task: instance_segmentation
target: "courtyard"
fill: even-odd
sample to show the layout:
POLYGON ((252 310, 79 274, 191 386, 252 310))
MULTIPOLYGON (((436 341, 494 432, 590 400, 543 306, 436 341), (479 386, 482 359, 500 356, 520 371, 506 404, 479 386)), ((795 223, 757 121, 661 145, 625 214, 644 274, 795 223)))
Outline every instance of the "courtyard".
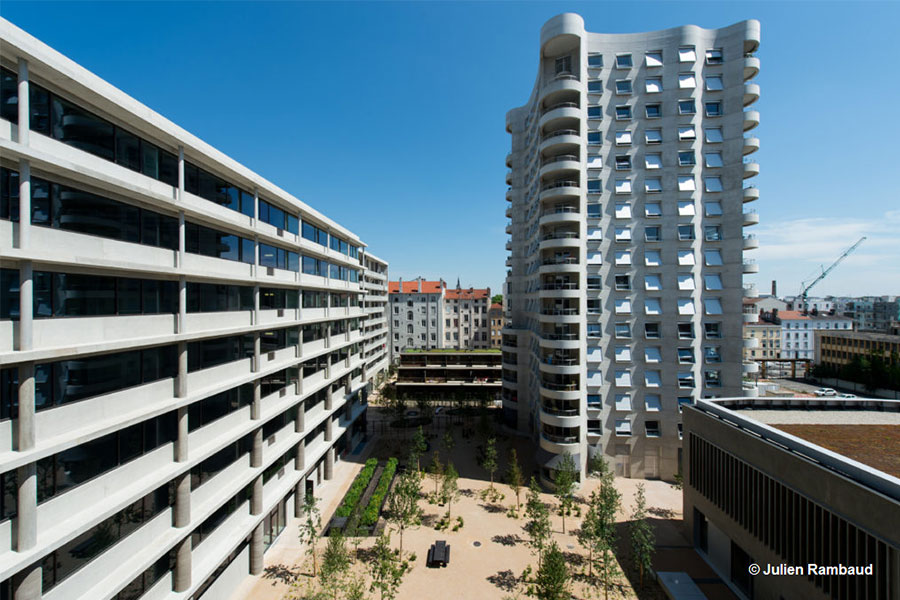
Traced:
MULTIPOLYGON (((424 427, 429 449, 420 457, 423 471, 430 464, 434 451, 438 449, 442 463, 452 462, 459 473, 459 498, 451 504, 451 526, 461 517, 463 526, 437 531, 434 526, 448 510, 423 497, 436 486, 430 476, 424 475, 418 507, 422 510, 421 526, 406 529, 403 535, 403 558, 410 562, 396 596, 399 600, 527 597, 519 579, 526 567, 537 568, 537 556, 526 542, 524 509, 528 483, 521 489, 519 518, 512 518, 509 509, 517 504, 514 492, 504 481, 510 449, 515 447, 526 483, 535 472, 532 441, 503 433, 477 419, 455 419, 441 420, 442 427, 424 427), (497 501, 484 500, 481 493, 490 486, 489 475, 478 463, 476 456, 482 456, 487 434, 496 437, 498 461, 494 488, 505 496, 497 501), (448 566, 440 568, 427 567, 425 561, 429 547, 437 540, 445 540, 452 550, 448 566), (448 450, 444 437, 448 432, 453 437, 448 450)), ((668 482, 616 478, 614 484, 622 497, 622 509, 616 514, 618 543, 615 555, 621 571, 609 593, 610 598, 661 599, 667 597, 651 576, 645 576, 642 590, 635 569, 631 567, 627 522, 633 510, 635 492, 639 483, 644 483, 649 522, 657 539, 653 570, 687 571, 709 599, 735 598, 728 588, 696 553, 681 530, 681 492, 668 482)), ((313 585, 311 558, 297 538, 297 524, 290 524, 267 556, 264 575, 249 580, 235 593, 235 598, 284 600, 310 597, 306 591, 313 585)), ((379 430, 359 457, 340 463, 327 501, 321 504, 323 530, 367 458, 384 460, 396 456, 404 465, 415 428, 372 426, 379 430)), ((578 542, 576 532, 582 519, 574 515, 567 517, 565 532, 556 509, 558 502, 551 492, 541 492, 541 500, 551 508, 552 538, 564 554, 571 578, 569 588, 573 598, 604 598, 603 589, 588 579, 587 552, 578 542)), ((375 536, 362 537, 350 569, 367 582, 371 581, 367 559, 376 540, 375 536)), ((582 513, 587 509, 584 501, 599 485, 599 479, 588 478, 576 493, 576 505, 582 513)), ((395 527, 382 521, 391 537, 391 548, 398 548, 400 541, 395 527)), ((395 416, 381 415, 374 409, 373 423, 396 421, 395 416)), ((317 546, 319 564, 328 539, 320 537, 317 546)), ((347 545, 353 555, 355 540, 348 538, 347 545)), ((378 598, 377 591, 366 597, 378 598)))

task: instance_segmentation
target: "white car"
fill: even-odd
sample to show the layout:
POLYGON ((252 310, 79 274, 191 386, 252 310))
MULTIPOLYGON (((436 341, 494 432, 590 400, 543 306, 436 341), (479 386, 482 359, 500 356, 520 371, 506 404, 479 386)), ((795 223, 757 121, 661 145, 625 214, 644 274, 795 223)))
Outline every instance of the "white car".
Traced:
POLYGON ((829 388, 821 388, 814 391, 814 394, 819 397, 834 397, 838 395, 835 389, 829 388))
POLYGON ((856 399, 859 397, 858 396, 854 394, 844 393, 838 396, 838 397, 846 399, 856 399))

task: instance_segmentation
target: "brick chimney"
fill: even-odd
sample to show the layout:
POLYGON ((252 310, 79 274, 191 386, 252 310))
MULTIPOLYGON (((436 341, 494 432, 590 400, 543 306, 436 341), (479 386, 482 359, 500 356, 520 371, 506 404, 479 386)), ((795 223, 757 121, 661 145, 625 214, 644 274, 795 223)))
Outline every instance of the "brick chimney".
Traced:
POLYGON ((417 289, 418 293, 421 293, 422 291, 422 279, 420 275, 417 279, 417 289))
POLYGON ((772 280, 771 285, 771 294, 773 297, 777 297, 777 295, 776 290, 777 292, 776 280, 772 280))

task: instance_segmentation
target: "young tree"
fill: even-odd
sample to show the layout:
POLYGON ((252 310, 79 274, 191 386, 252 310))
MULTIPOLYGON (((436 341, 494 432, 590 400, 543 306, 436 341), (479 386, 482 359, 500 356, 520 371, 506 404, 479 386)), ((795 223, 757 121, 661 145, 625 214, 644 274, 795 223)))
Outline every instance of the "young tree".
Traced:
POLYGON ((524 484, 524 478, 518 462, 516 449, 513 447, 510 451, 509 462, 506 475, 507 482, 516 496, 516 506, 517 516, 520 506, 520 493, 521 489, 524 484))
POLYGON ((373 555, 370 567, 372 580, 370 591, 378 590, 381 600, 393 600, 396 596, 405 571, 404 565, 395 559, 394 553, 390 547, 390 535, 383 534, 376 539, 373 549, 373 555))
POLYGON ((482 467, 490 474, 490 490, 493 491, 493 483, 494 473, 497 469, 497 457, 496 440, 492 436, 487 442, 482 467))
POLYGON ((439 454, 436 449, 433 454, 431 465, 429 469, 430 476, 434 482, 435 488, 435 496, 437 496, 439 492, 439 487, 440 483, 443 479, 444 473, 444 465, 441 463, 439 454))
POLYGON ((577 535, 577 539, 582 546, 589 551, 589 557, 588 561, 589 569, 589 578, 593 575, 594 558, 595 553, 599 554, 605 546, 603 540, 603 536, 605 532, 600 520, 599 511, 600 498, 598 493, 595 489, 591 494, 588 502, 588 506, 580 528, 577 535))
POLYGON ((398 527, 400 535, 399 553, 402 560, 402 553, 403 533, 406 528, 410 528, 420 524, 422 512, 418 506, 418 502, 421 490, 421 481, 418 472, 408 470, 401 474, 392 492, 388 497, 387 510, 387 519, 398 527))
POLYGON ((301 519, 299 525, 299 535, 301 543, 307 544, 307 553, 311 555, 313 559, 313 577, 317 576, 317 558, 316 545, 321 527, 321 519, 320 512, 317 505, 319 500, 311 494, 307 494, 301 508, 301 519))
POLYGON ((565 521, 566 513, 569 512, 574 504, 573 492, 577 481, 578 472, 574 459, 570 453, 564 452, 559 463, 554 482, 556 487, 555 491, 555 495, 560 504, 560 510, 562 514, 562 532, 565 533, 565 521))
POLYGON ((540 568, 544 549, 551 535, 551 529, 549 511, 540 497, 540 490, 536 480, 532 475, 526 500, 525 514, 528 520, 524 528, 529 538, 529 544, 538 556, 540 568))
POLYGON ((416 471, 420 472, 420 465, 419 460, 421 456, 427 448, 427 445, 423 430, 420 425, 414 434, 410 443, 409 458, 410 465, 414 461, 416 465, 416 471))
POLYGON ((652 529, 647 519, 647 514, 644 484, 642 483, 637 485, 634 510, 629 524, 632 552, 632 557, 635 566, 639 572, 639 584, 642 591, 644 573, 651 568, 655 545, 655 537, 652 529))
POLYGON ((619 573, 616 561, 613 552, 616 540, 616 515, 621 506, 621 496, 614 486, 614 475, 608 471, 603 478, 599 489, 597 511, 599 523, 600 543, 600 562, 598 566, 598 575, 604 590, 604 598, 608 597, 609 588, 619 573))
POLYGON ((344 537, 340 532, 329 536, 327 545, 323 555, 323 559, 321 571, 323 588, 330 597, 337 600, 344 586, 344 580, 350 569, 350 560, 344 537))
POLYGON ((451 513, 452 503, 459 497, 458 478, 458 474, 452 462, 448 462, 445 471, 443 480, 441 493, 443 498, 448 504, 448 510, 447 515, 449 520, 451 513))
POLYGON ((552 542, 546 551, 544 560, 536 575, 535 586, 535 595, 540 600, 568 600, 570 596, 568 585, 570 576, 565 558, 556 543, 552 542))

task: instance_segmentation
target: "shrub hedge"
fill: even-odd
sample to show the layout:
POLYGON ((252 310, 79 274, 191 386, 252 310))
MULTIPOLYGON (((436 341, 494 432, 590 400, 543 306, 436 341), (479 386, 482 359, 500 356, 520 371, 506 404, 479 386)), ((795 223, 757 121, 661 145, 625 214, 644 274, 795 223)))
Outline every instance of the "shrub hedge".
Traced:
POLYGON ((365 510, 362 515, 361 523, 365 526, 373 526, 377 521, 381 505, 387 493, 394 474, 396 470, 398 462, 396 458, 390 458, 387 463, 376 488, 365 510))
POLYGON ((377 459, 371 458, 366 461, 363 468, 354 481, 346 494, 342 503, 336 511, 335 516, 340 517, 349 517, 352 513, 373 476, 377 466, 377 459))

